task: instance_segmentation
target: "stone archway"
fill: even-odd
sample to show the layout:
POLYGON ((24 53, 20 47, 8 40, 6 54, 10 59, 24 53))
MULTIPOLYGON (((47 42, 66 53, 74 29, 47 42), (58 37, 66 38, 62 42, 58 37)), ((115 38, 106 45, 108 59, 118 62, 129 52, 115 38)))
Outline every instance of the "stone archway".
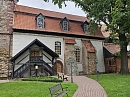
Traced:
POLYGON ((57 72, 62 72, 63 74, 63 63, 59 60, 58 59, 53 67, 54 71, 54 74, 57 74, 57 72))

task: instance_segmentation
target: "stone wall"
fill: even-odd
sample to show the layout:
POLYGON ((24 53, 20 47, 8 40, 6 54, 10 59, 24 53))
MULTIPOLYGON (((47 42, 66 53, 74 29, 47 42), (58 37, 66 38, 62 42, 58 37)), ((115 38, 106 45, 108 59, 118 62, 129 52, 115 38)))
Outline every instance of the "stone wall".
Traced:
POLYGON ((64 64, 65 62, 64 67, 64 72, 65 74, 69 74, 70 76, 71 72, 71 62, 70 57, 73 61, 72 66, 72 74, 74 75, 78 75, 78 68, 76 62, 75 58, 76 60, 75 55, 74 48, 74 44, 65 44, 65 53, 64 60, 65 60, 64 64))
POLYGON ((82 56, 83 68, 84 73, 87 74, 88 68, 88 55, 87 50, 84 44, 83 43, 82 52, 82 56))
POLYGON ((94 53, 89 53, 88 51, 88 55, 89 61, 88 60, 89 65, 88 63, 88 69, 87 74, 95 74, 96 72, 96 64, 94 64, 94 62, 96 59, 96 54, 94 53))
POLYGON ((8 67, 9 63, 8 65, 8 60, 9 56, 8 55, 8 50, 7 52, 4 48, 3 51, 1 48, 0 51, 0 78, 6 78, 8 75, 8 67))
POLYGON ((13 14, 14 6, 14 2, 11 0, 0 0, 0 33, 6 34, 5 33, 7 34, 12 33, 13 19, 13 14))
POLYGON ((96 53, 91 53, 87 51, 87 49, 83 43, 82 52, 83 66, 83 70, 85 74, 95 74, 96 72, 96 64, 95 66, 94 61, 96 58, 96 53))
POLYGON ((11 57, 12 51, 12 37, 11 33, 12 34, 13 18, 13 14, 14 6, 15 4, 13 0, 0 0, 0 79, 3 78, 7 78, 8 76, 8 68, 12 69, 9 67, 11 67, 9 61, 10 58, 8 57, 11 57))

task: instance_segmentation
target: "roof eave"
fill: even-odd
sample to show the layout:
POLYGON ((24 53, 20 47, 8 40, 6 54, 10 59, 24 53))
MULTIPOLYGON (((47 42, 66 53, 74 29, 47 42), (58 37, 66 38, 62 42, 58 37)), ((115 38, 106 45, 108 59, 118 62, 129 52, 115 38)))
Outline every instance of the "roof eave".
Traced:
POLYGON ((77 34, 67 33, 53 32, 49 31, 45 31, 31 30, 27 30, 23 29, 13 28, 13 32, 25 33, 29 33, 40 34, 50 35, 61 36, 71 37, 78 38, 83 38, 92 39, 105 40, 105 37, 101 36, 103 37, 99 36, 94 36, 88 35, 90 36, 77 34))

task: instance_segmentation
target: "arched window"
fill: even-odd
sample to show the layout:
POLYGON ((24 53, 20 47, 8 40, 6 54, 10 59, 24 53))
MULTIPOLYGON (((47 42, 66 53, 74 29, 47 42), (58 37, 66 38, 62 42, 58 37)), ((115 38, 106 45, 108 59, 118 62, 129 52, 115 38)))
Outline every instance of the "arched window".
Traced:
POLYGON ((76 62, 80 62, 80 47, 77 46, 73 49, 75 50, 76 62))
POLYGON ((57 41, 55 43, 55 52, 60 55, 61 55, 61 42, 57 41))

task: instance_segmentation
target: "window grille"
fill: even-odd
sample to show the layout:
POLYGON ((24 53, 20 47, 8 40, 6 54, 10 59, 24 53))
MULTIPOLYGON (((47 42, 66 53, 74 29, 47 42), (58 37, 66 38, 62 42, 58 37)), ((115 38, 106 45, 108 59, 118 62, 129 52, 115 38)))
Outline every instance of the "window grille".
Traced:
POLYGON ((42 14, 39 14, 36 18, 37 22, 36 20, 37 26, 39 28, 44 28, 44 18, 42 14))
POLYGON ((83 27, 83 29, 86 34, 89 33, 88 25, 86 24, 84 24, 83 27))
POLYGON ((55 43, 55 52, 60 55, 61 55, 61 42, 57 41, 55 43))
POLYGON ((75 50, 76 62, 80 62, 80 48, 79 47, 75 47, 75 50))
POLYGON ((63 27, 63 31, 68 31, 68 22, 67 21, 63 21, 63 25, 62 23, 63 27))

